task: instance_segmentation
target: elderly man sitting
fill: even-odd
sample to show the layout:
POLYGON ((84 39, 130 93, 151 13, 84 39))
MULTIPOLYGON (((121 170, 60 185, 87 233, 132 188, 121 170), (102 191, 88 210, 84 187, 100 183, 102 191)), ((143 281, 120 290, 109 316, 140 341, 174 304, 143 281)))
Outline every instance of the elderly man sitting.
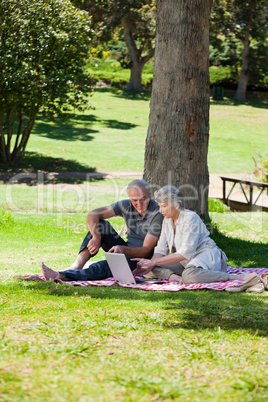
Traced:
POLYGON ((63 281, 75 281, 98 280, 104 279, 112 276, 110 269, 106 260, 95 262, 85 269, 82 269, 88 260, 97 254, 100 248, 106 251, 126 254, 131 270, 136 268, 136 261, 131 261, 131 257, 150 258, 156 245, 160 235, 163 217, 159 210, 158 204, 152 199, 149 186, 147 182, 143 180, 134 180, 128 186, 127 190, 129 198, 95 210, 89 213, 87 217, 87 227, 89 231, 82 243, 79 253, 75 261, 67 270, 61 271, 55 271, 49 268, 42 262, 41 267, 44 277, 48 280, 59 279, 63 281), (120 216, 124 218, 127 228, 127 241, 121 238, 106 219, 112 218, 116 216, 120 216))

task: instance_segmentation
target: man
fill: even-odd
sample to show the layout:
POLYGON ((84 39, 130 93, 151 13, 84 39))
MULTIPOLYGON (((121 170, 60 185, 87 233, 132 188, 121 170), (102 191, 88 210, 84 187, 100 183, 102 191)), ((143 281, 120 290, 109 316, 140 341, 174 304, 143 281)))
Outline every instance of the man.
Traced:
POLYGON ((125 254, 131 269, 135 270, 137 262, 130 259, 134 257, 145 258, 150 258, 157 243, 161 230, 163 217, 156 202, 152 200, 149 186, 147 182, 143 180, 134 180, 128 186, 127 191, 130 199, 117 202, 111 205, 94 210, 87 215, 87 227, 89 231, 82 243, 79 253, 74 263, 67 270, 61 271, 55 271, 49 268, 43 263, 41 265, 42 272, 46 280, 78 281, 95 280, 105 279, 112 276, 110 269, 106 260, 92 263, 89 268, 83 269, 83 267, 88 260, 97 254, 101 247, 106 251, 125 254), (120 216, 124 218, 127 228, 127 241, 122 239, 106 219, 111 218, 115 216, 120 216))

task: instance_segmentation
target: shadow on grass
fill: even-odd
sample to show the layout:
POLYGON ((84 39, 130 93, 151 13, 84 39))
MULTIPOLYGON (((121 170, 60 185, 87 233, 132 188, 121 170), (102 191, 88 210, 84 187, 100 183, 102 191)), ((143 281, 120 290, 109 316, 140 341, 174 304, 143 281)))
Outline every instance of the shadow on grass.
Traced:
POLYGON ((95 125, 95 124, 100 125, 106 128, 121 130, 128 130, 136 127, 137 125, 112 119, 100 119, 92 114, 88 115, 84 114, 75 114, 74 117, 69 120, 64 120, 57 118, 52 122, 43 118, 39 117, 36 121, 32 134, 33 135, 37 135, 55 140, 68 141, 81 141, 88 142, 94 139, 93 133, 96 135, 99 131, 91 127, 95 125), (76 126, 82 123, 82 127, 78 127, 76 126))
MULTIPOLYGON (((72 286, 65 284, 24 282, 26 289, 43 293, 58 297, 65 297, 74 296, 79 298, 86 295, 96 299, 111 300, 111 304, 117 300, 134 301, 143 300, 149 303, 157 303, 156 307, 159 311, 159 315, 163 316, 162 324, 164 328, 175 330, 181 328, 192 330, 204 331, 208 329, 215 330, 219 329, 230 332, 238 330, 245 330, 252 334, 257 333, 261 336, 268 336, 268 330, 267 322, 268 316, 268 293, 256 294, 243 292, 234 294, 223 291, 209 290, 184 290, 176 292, 168 292, 146 291, 114 286, 110 287, 96 287, 92 286, 84 287, 72 286)), ((253 242, 228 237, 216 230, 213 236, 219 246, 224 249, 235 265, 239 267, 245 265, 247 261, 251 261, 250 267, 267 267, 268 255, 267 243, 253 242)), ((155 320, 155 325, 159 325, 159 317, 155 320)))
POLYGON ((177 313, 177 323, 173 316, 172 320, 167 320, 165 324, 165 328, 182 328, 192 330, 202 330, 219 328, 225 331, 248 330, 254 334, 257 333, 261 336, 267 336, 268 332, 267 324, 268 314, 267 294, 263 294, 257 295, 243 292, 236 294, 229 294, 228 292, 202 291, 201 293, 197 292, 189 297, 183 295, 177 295, 176 300, 168 303, 166 310, 177 313))
MULTIPOLYGON (((64 172, 75 172, 80 173, 81 179, 86 180, 86 174, 95 172, 97 168, 92 167, 82 164, 75 160, 51 157, 40 154, 36 152, 28 152, 26 151, 23 159, 20 164, 15 166, 16 170, 16 176, 20 183, 35 184, 37 183, 37 177, 35 178, 27 177, 27 174, 31 173, 35 173, 39 171, 50 172, 59 172, 62 178, 60 176, 54 179, 66 182, 68 180, 79 180, 80 178, 75 176, 75 173, 69 174, 68 179, 64 176, 64 172), (17 175, 18 173, 22 173, 18 176, 17 175), (24 171, 25 175, 22 175, 24 171)), ((8 172, 6 167, 0 165, 0 171, 5 172, 0 175, 2 181, 5 183, 9 182, 12 179, 14 179, 14 173, 11 168, 8 172)), ((48 181, 53 182, 52 178, 48 181)))
MULTIPOLYGON (((106 87, 101 88, 95 88, 93 92, 105 93, 109 92, 115 97, 139 101, 140 100, 149 101, 151 98, 151 90, 145 90, 141 93, 129 90, 106 87)), ((249 100, 245 103, 239 103, 233 100, 234 99, 224 98, 224 100, 213 100, 211 97, 211 103, 221 106, 239 106, 246 105, 257 108, 266 109, 268 108, 268 101, 253 100, 249 100)))
MULTIPOLYGON (((96 287, 92 286, 86 287, 80 287, 50 283, 33 283, 27 282, 25 289, 36 292, 36 291, 56 297, 60 298, 74 296, 78 298, 86 296, 96 299, 111 300, 112 305, 117 300, 135 302, 141 300, 151 303, 157 303, 156 309, 159 313, 155 319, 155 325, 159 326, 159 317, 162 316, 161 324, 163 328, 176 330, 180 328, 199 331, 214 330, 223 330, 228 332, 232 332, 238 330, 245 330, 253 334, 264 336, 268 335, 267 321, 268 317, 268 303, 267 294, 265 293, 259 295, 247 293, 230 294, 224 291, 202 290, 193 290, 174 292, 167 292, 145 291, 119 287, 96 287)), ((123 308, 122 303, 119 304, 123 308)), ((107 310, 107 303, 105 307, 107 310)))
MULTIPOLYGON (((252 334, 257 332, 261 336, 268 336, 268 330, 267 322, 268 316, 268 293, 254 294, 243 292, 234 294, 223 291, 209 290, 184 290, 176 292, 159 291, 146 291, 116 286, 106 287, 97 287, 93 286, 83 287, 44 282, 18 282, 17 286, 24 287, 26 291, 38 292, 58 298, 64 298, 72 296, 78 298, 88 296, 92 299, 109 300, 112 307, 118 300, 132 302, 135 309, 135 303, 140 300, 150 303, 155 303, 154 309, 159 313, 153 322, 159 326, 159 316, 161 316, 161 324, 164 328, 175 329, 183 328, 191 330, 205 331, 209 329, 229 331, 245 330, 252 334)), ((219 247, 223 249, 236 267, 246 266, 255 267, 268 267, 268 250, 267 243, 261 242, 255 242, 229 237, 222 233, 215 226, 213 237, 219 247)), ((75 256, 70 257, 70 264, 75 256)), ((118 303, 121 309, 123 303, 118 303)))
POLYGON ((141 101, 139 100, 149 101, 151 97, 151 91, 147 90, 145 90, 142 92, 138 92, 130 90, 104 87, 102 88, 98 88, 94 89, 94 92, 105 93, 109 92, 110 93, 114 96, 119 98, 128 99, 135 101, 141 101))
POLYGON ((24 157, 21 163, 21 169, 30 169, 33 171, 42 170, 50 172, 63 171, 82 171, 87 172, 89 171, 94 172, 96 169, 80 163, 78 161, 70 159, 57 158, 43 155, 36 152, 26 152, 24 157))
POLYGON ((221 106, 244 106, 244 105, 256 108, 264 109, 268 109, 268 102, 264 101, 256 100, 248 100, 248 101, 244 103, 240 103, 231 99, 226 98, 223 100, 215 100, 211 99, 211 104, 221 106))
POLYGON ((229 259, 236 267, 255 268, 259 268, 267 266, 268 258, 268 247, 267 243, 261 242, 255 242, 226 236, 226 235, 218 230, 216 226, 214 226, 211 236, 218 246, 220 248, 225 251, 226 254, 229 259))

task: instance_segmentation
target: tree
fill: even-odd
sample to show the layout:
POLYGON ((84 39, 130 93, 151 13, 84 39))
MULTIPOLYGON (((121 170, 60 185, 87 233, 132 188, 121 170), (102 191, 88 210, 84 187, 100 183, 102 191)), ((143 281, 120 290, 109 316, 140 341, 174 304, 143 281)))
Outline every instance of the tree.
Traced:
POLYGON ((97 34, 98 41, 107 41, 111 39, 115 29, 122 29, 125 42, 127 46, 130 62, 124 61, 124 65, 131 69, 131 74, 127 89, 131 89, 139 92, 143 90, 142 83, 142 71, 145 64, 153 57, 154 53, 155 21, 155 0, 131 0, 127 1, 123 0, 73 0, 74 4, 87 11, 92 18, 92 26, 97 34))
POLYGON ((150 108, 149 126, 147 135, 144 164, 144 177, 155 189, 168 183, 179 187, 182 191, 186 198, 186 207, 193 209, 203 215, 208 215, 208 191, 209 179, 207 161, 209 130, 209 20, 211 5, 211 0, 157 0, 156 16, 156 43, 153 87, 150 108))
POLYGON ((268 20, 267 7, 267 2, 262 0, 251 0, 247 1, 239 0, 234 0, 234 13, 236 21, 236 25, 239 28, 238 33, 243 45, 242 58, 242 63, 238 86, 234 99, 240 102, 246 102, 246 91, 250 76, 250 69, 251 71, 256 67, 250 61, 251 43, 252 39, 257 40, 261 38, 265 40, 265 37, 267 40, 267 24, 268 20))
POLYGON ((65 0, 2 0, 0 4, 0 107, 1 114, 0 121, 0 163, 6 166, 17 164, 24 154, 26 146, 38 113, 50 118, 55 115, 60 116, 68 116, 72 108, 77 107, 82 109, 88 105, 88 94, 90 90, 90 80, 84 73, 83 69, 88 53, 92 32, 90 28, 90 20, 87 13, 78 10, 65 0))
POLYGON ((216 49, 218 44, 222 41, 227 44, 231 52, 229 52, 229 61, 236 65, 236 71, 240 70, 238 86, 235 96, 235 100, 242 102, 246 102, 246 92, 248 83, 258 86, 263 86, 265 77, 268 73, 268 67, 267 63, 268 57, 268 42, 267 38, 268 28, 268 9, 266 0, 214 0, 212 9, 211 26, 211 43, 216 49), (236 52, 240 52, 239 57, 236 61, 236 52))

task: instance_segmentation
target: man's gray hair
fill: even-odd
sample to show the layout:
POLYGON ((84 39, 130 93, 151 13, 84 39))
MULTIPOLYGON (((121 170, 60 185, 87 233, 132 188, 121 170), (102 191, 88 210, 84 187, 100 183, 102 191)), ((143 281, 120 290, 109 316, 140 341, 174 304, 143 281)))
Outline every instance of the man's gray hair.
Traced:
POLYGON ((159 203, 163 203, 165 202, 169 203, 173 205, 178 205, 179 203, 179 208, 182 209, 184 208, 184 202, 183 195, 180 190, 178 190, 175 186, 171 185, 166 185, 159 189, 160 190, 155 191, 154 196, 155 200, 159 203))
POLYGON ((140 179, 141 180, 136 179, 129 183, 127 187, 127 193, 129 193, 129 190, 132 188, 146 189, 147 190, 150 197, 151 197, 151 189, 148 183, 144 180, 140 179))

